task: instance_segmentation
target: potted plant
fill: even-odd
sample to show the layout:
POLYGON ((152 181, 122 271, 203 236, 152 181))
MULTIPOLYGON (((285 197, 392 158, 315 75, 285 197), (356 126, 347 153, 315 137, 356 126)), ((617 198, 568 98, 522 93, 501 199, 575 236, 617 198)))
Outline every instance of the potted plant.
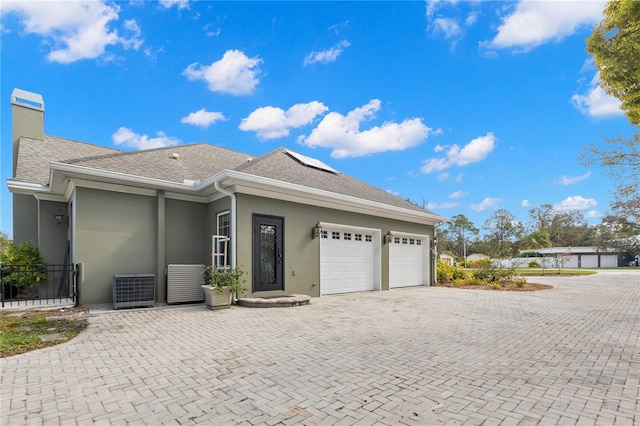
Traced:
POLYGON ((243 294, 248 290, 244 287, 245 279, 243 278, 244 272, 240 267, 231 267, 219 269, 215 267, 207 267, 205 270, 205 283, 202 287, 204 292, 205 300, 207 307, 214 310, 226 308, 230 307, 233 295, 243 294))

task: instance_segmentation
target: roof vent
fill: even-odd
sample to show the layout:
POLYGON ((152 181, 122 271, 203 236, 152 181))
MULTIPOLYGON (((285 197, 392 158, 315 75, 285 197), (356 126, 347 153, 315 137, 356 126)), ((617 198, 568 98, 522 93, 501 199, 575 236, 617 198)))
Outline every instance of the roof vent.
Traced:
POLYGON ((179 159, 179 154, 174 152, 175 153, 170 154, 169 158, 172 159, 177 159, 175 160, 179 159))
POLYGON ((248 157, 246 161, 249 162, 253 161, 253 158, 252 157, 248 157))

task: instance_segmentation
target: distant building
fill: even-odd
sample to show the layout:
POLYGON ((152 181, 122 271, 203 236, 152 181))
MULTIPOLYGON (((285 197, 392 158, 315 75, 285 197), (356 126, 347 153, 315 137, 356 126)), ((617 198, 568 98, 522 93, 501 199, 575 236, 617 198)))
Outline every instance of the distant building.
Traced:
POLYGON ((454 255, 449 252, 446 252, 446 251, 439 254, 439 260, 446 264, 453 266, 455 263, 455 259, 454 255))
POLYGON ((479 260, 484 259, 489 259, 489 256, 484 254, 478 253, 473 253, 467 256, 467 262, 479 260))
POLYGON ((619 257, 618 253, 613 253, 609 251, 604 251, 595 247, 552 247, 552 248, 521 250, 520 253, 537 253, 543 256, 552 257, 556 257, 559 255, 566 255, 567 259, 563 266, 566 268, 592 268, 615 267, 620 266, 618 261, 619 257))

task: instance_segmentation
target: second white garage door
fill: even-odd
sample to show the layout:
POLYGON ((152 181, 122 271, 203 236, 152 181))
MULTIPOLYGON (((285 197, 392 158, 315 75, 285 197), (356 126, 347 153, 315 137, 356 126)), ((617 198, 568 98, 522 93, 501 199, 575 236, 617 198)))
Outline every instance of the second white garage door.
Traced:
POLYGON ((425 285, 428 281, 428 239, 425 235, 405 234, 395 233, 389 247, 389 287, 394 288, 425 285))
POLYGON ((365 230, 355 229, 327 228, 323 227, 320 243, 320 269, 321 295, 376 290, 376 245, 375 236, 379 241, 379 236, 365 230))

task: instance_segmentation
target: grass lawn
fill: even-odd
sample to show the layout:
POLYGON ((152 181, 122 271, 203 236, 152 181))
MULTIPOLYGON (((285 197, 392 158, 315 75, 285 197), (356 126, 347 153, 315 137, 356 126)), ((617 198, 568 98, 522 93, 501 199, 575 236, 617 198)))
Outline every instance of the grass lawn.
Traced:
POLYGON ((57 310, 41 311, 6 311, 0 312, 0 357, 6 357, 66 342, 79 334, 88 324, 84 316, 84 311, 72 310, 62 311, 57 310))
POLYGON ((575 275, 592 275, 598 273, 594 270, 576 269, 562 269, 560 272, 556 269, 549 268, 545 269, 537 268, 518 268, 514 271, 517 275, 526 276, 554 275, 574 276, 575 275))

